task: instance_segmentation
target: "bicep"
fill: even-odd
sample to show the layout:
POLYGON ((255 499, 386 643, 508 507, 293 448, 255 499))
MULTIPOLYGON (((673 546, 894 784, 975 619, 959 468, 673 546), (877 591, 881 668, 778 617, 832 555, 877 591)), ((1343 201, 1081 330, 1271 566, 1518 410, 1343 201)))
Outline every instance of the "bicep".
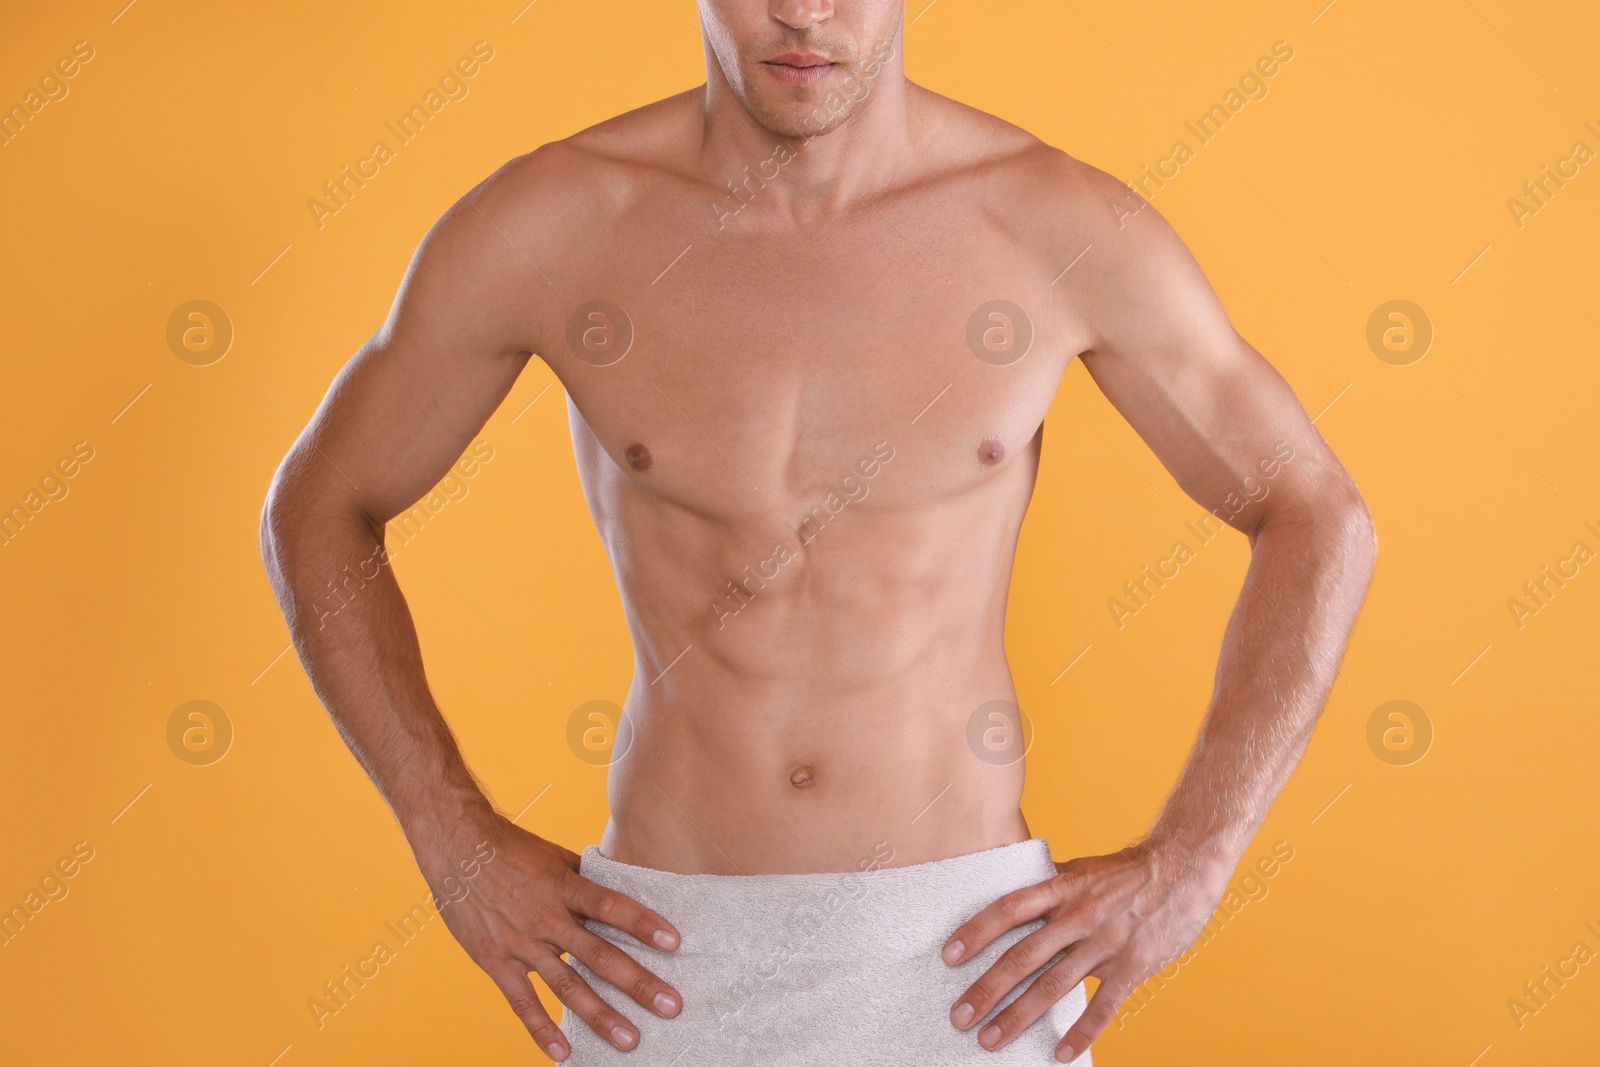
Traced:
POLYGON ((1108 238, 1107 270, 1092 285, 1092 348, 1081 357, 1093 380, 1193 500, 1237 528, 1249 531, 1270 514, 1344 503, 1350 481, 1283 376, 1234 329, 1199 266, 1167 223, 1147 206, 1127 233, 1108 238))
POLYGON ((497 245, 499 236, 470 192, 434 225, 415 252, 385 322, 342 368, 275 479, 274 493, 297 492, 358 511, 377 527, 411 506, 443 477, 507 395, 537 342, 529 336, 526 264, 519 268, 513 250, 497 245))

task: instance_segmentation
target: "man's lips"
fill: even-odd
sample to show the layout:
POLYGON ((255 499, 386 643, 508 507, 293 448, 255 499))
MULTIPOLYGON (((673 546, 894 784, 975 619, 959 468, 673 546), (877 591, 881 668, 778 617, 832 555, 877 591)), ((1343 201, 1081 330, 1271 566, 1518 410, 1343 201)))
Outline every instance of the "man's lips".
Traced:
POLYGON ((775 78, 788 84, 799 85, 809 85, 821 80, 831 72, 833 64, 823 57, 813 54, 785 53, 761 63, 775 78))

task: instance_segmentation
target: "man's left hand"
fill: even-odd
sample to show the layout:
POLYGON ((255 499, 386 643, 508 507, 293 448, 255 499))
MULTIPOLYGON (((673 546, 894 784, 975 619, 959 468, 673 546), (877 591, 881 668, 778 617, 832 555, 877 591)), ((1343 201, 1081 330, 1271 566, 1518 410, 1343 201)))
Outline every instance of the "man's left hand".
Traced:
POLYGON ((959 1029, 969 1029, 1020 983, 1059 952, 1066 953, 979 1032, 978 1041, 986 1050, 998 1049, 1018 1035, 1088 976, 1100 982, 1085 1011, 1056 1047, 1057 1060, 1068 1063, 1091 1045, 1139 983, 1168 964, 1194 943, 1223 895, 1232 864, 1197 861, 1191 852, 1146 841, 1116 853, 1056 863, 1057 876, 999 898, 958 929, 944 948, 945 963, 955 966, 972 958, 1007 930, 1042 917, 1044 925, 1012 945, 952 1006, 951 1021, 959 1029))

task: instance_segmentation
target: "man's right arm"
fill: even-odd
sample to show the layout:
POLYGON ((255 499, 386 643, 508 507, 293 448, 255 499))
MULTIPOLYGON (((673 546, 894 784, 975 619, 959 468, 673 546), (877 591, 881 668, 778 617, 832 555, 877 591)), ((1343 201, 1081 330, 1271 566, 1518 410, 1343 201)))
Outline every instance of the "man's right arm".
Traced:
POLYGON ((383 549, 386 523, 420 499, 450 468, 502 401, 538 343, 538 305, 549 284, 517 245, 533 221, 524 206, 528 178, 514 162, 455 204, 426 235, 413 258, 387 319, 338 374, 316 412, 277 470, 261 518, 261 543, 267 570, 309 678, 344 739, 392 808, 430 885, 442 900, 447 877, 485 841, 495 850, 465 898, 441 910, 456 938, 495 981, 543 1049, 560 1061, 569 1046, 536 998, 527 972, 537 971, 576 1014, 622 1049, 637 1043, 637 1031, 585 984, 560 955, 569 952, 657 1014, 675 1015, 679 1000, 669 986, 582 926, 584 917, 594 917, 667 949, 677 945, 676 931, 657 914, 578 875, 578 855, 517 828, 497 812, 471 774, 427 686, 415 627, 383 549))
POLYGON ((262 515, 261 537, 264 560, 306 671, 348 745, 382 792, 420 856, 451 847, 460 827, 490 814, 492 808, 467 770, 426 686, 414 626, 383 549, 386 523, 419 500, 452 466, 514 384, 535 343, 505 313, 507 289, 533 291, 513 254, 499 254, 478 232, 489 227, 464 200, 439 220, 418 247, 385 323, 340 370, 312 418, 276 471, 262 515))

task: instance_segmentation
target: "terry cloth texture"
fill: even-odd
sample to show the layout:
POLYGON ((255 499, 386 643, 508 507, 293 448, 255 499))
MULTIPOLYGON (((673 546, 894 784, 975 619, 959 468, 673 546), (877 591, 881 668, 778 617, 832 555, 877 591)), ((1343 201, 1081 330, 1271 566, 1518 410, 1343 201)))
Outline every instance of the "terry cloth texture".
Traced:
MULTIPOLYGON (((560 1024, 572 1046, 571 1067, 612 1064, 633 1067, 824 1067, 878 1067, 1054 1064, 1054 1047, 1087 1006, 1081 983, 997 1054, 980 1048, 975 1037, 990 1018, 1023 992, 1059 955, 1022 982, 977 1025, 959 1032, 948 1016, 957 998, 1010 946, 1043 924, 1039 919, 1008 930, 974 959, 953 968, 942 961, 941 950, 956 929, 1000 896, 1056 875, 1046 840, 1036 839, 907 867, 878 867, 893 851, 848 872, 756 875, 679 874, 619 863, 590 845, 581 855, 581 875, 631 897, 673 922, 683 939, 670 954, 592 918, 586 925, 674 987, 684 1000, 678 1017, 663 1020, 573 958, 569 962, 597 993, 636 1024, 642 1038, 630 1052, 620 1052, 568 1009, 560 1024)), ((1087 1052, 1074 1063, 1093 1067, 1087 1052)))

